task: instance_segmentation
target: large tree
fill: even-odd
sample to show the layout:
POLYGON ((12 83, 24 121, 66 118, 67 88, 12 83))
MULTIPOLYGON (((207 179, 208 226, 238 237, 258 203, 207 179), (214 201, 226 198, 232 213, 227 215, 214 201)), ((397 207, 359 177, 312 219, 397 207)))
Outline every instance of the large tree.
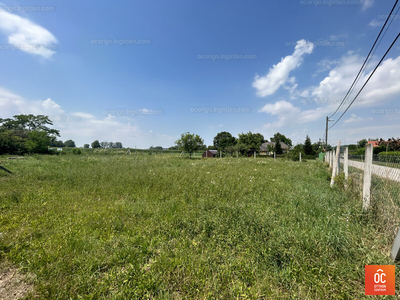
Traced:
POLYGON ((213 142, 214 146, 217 147, 218 150, 223 151, 227 148, 227 147, 236 145, 237 141, 235 137, 234 137, 228 132, 227 132, 224 131, 219 133, 214 137, 213 142))
POLYGON ((192 153, 203 148, 204 144, 204 140, 198 135, 192 134, 188 132, 182 134, 180 139, 175 142, 179 149, 187 153, 189 153, 190 159, 192 154, 192 153))
POLYGON ((273 137, 270 138, 271 142, 275 142, 280 141, 284 143, 289 146, 290 149, 292 147, 292 143, 291 139, 287 138, 285 135, 281 134, 278 132, 276 133, 275 133, 273 137))
POLYGON ((24 115, 22 114, 13 116, 13 118, 1 119, 0 117, 0 154, 8 153, 11 154, 22 154, 28 152, 32 153, 37 152, 43 153, 47 151, 47 147, 50 143, 51 140, 55 140, 56 136, 60 136, 59 131, 48 127, 48 125, 53 125, 52 121, 47 116, 41 115, 24 115), (44 142, 46 142, 46 147, 42 147, 44 142))
POLYGON ((255 151, 259 151, 260 149, 261 144, 264 142, 264 137, 260 133, 256 133, 248 132, 249 133, 245 133, 239 134, 238 144, 242 144, 246 146, 247 148, 255 151))
POLYGON ((101 146, 98 140, 94 140, 96 141, 92 142, 91 146, 93 149, 100 148, 101 148, 101 146))
POLYGON ((66 147, 75 148, 76 146, 74 141, 70 139, 71 140, 68 140, 64 142, 65 146, 66 147))

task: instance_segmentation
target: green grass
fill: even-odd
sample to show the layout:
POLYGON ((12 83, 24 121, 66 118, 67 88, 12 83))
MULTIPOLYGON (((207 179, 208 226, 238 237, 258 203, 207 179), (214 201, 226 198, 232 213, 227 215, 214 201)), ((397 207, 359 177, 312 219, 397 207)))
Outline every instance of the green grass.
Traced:
POLYGON ((103 155, 64 155, 60 156, 36 156, 21 160, 8 160, 1 158, 1 165, 12 171, 12 175, 0 170, 0 259, 35 275, 35 292, 27 298, 60 299, 267 299, 285 298, 308 299, 333 299, 364 298, 364 264, 392 264, 388 256, 392 241, 392 236, 378 230, 374 219, 361 213, 361 200, 346 193, 336 187, 330 188, 326 166, 315 161, 297 162, 259 158, 189 159, 164 155, 103 155))

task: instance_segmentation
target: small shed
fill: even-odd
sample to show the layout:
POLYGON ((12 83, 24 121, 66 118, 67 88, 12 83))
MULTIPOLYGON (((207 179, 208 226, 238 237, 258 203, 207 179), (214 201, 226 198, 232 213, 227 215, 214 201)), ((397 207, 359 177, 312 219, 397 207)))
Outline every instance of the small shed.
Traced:
POLYGON ((202 155, 203 158, 209 157, 213 158, 211 157, 216 157, 218 153, 218 151, 216 150, 206 150, 202 155))

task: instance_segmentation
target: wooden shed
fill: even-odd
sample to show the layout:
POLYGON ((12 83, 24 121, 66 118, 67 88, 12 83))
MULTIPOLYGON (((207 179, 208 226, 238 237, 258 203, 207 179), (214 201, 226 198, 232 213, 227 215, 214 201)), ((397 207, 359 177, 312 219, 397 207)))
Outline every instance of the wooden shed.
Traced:
POLYGON ((218 151, 216 150, 206 150, 202 155, 203 158, 210 157, 208 158, 216 157, 218 153, 218 151))

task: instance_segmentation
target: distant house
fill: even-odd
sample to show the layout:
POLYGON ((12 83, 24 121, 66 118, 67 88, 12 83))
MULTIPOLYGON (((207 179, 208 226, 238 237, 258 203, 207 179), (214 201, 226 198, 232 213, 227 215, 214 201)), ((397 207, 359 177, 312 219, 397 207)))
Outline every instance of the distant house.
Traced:
POLYGON ((373 144, 373 148, 378 147, 379 147, 378 142, 379 141, 368 141, 368 144, 373 144))
MULTIPOLYGON (((275 148, 276 142, 266 142, 262 144, 260 148, 260 155, 264 155, 273 154, 273 150, 272 152, 267 148, 275 148)), ((289 146, 282 142, 280 142, 281 147, 283 151, 287 153, 289 150, 289 146)))
POLYGON ((217 156, 218 152, 217 150, 206 150, 202 155, 203 158, 210 157, 210 158, 215 157, 217 156))

